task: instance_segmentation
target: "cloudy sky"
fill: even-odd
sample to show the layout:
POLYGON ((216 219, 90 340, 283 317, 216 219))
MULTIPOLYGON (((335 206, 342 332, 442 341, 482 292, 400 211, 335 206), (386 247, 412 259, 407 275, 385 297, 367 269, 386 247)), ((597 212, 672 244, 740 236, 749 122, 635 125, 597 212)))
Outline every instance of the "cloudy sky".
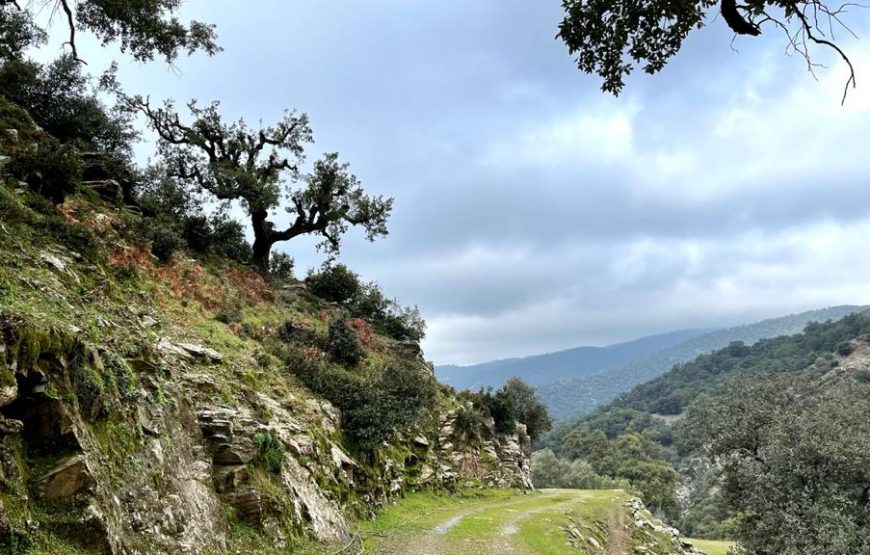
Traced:
MULTIPOLYGON (((833 304, 870 303, 870 186, 867 169, 870 140, 870 42, 844 41, 857 67, 859 86, 840 107, 845 68, 821 50, 816 60, 829 64, 813 80, 801 59, 784 55, 784 38, 772 32, 765 38, 732 41, 721 20, 696 33, 661 75, 633 77, 619 99, 600 93, 597 79, 579 73, 555 33, 560 17, 560 0, 368 0, 364 2, 188 0, 184 14, 216 23, 224 52, 214 58, 180 58, 174 71, 161 63, 138 65, 122 57, 121 79, 128 90, 160 98, 221 100, 225 115, 272 122, 289 106, 309 113, 316 138, 309 160, 326 151, 339 151, 371 192, 397 197, 389 238, 370 245, 356 235, 346 244, 343 261, 405 303, 418 305, 429 323, 426 352, 436 363, 469 363, 586 345, 600 345, 679 328, 729 325, 833 304)), ((308 241, 283 244, 302 269, 320 263, 308 241)), ((81 50, 95 70, 103 68, 114 53, 83 41, 81 50)), ((868 19, 858 13, 852 23, 857 33, 870 30, 868 19)))

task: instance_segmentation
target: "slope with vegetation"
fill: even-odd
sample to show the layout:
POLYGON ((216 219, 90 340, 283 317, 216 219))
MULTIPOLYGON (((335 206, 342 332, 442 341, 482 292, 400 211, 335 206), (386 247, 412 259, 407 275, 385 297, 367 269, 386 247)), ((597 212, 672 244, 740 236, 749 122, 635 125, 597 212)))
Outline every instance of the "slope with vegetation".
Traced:
POLYGON ((175 135, 162 137, 161 164, 141 170, 131 160, 136 100, 123 94, 110 71, 99 83, 120 98, 116 108, 104 105, 75 50, 75 31, 90 32, 144 60, 196 49, 216 52, 213 29, 196 21, 185 26, 173 16, 179 4, 171 0, 58 2, 68 12, 71 54, 46 65, 27 58, 26 50, 46 37, 30 17, 32 7, 0 2, 0 405, 0 552, 13 554, 196 553, 283 553, 309 541, 346 542, 353 520, 368 518, 385 504, 413 490, 451 490, 471 486, 528 488, 530 440, 519 418, 542 424, 521 383, 501 394, 459 395, 437 382, 419 347, 426 326, 415 308, 405 308, 347 268, 333 262, 297 281, 289 256, 269 252, 280 232, 261 213, 286 204, 303 223, 295 230, 320 236, 334 256, 347 229, 360 225, 372 238, 383 234, 390 201, 366 196, 347 168, 330 155, 303 174, 301 146, 309 134, 302 118, 255 131, 242 124, 223 124, 214 108, 197 113, 189 127, 172 117, 175 135), (212 200, 239 200, 269 248, 259 251, 245 239, 245 226, 227 217, 227 205, 208 211, 212 200), (288 125, 301 134, 289 143, 288 125))
POLYGON ((867 553, 868 462, 866 446, 870 440, 870 343, 870 320, 865 313, 850 315, 840 320, 808 324, 803 333, 762 340, 751 346, 736 342, 725 348, 679 366, 586 416, 569 429, 563 428, 544 440, 562 459, 548 450, 535 455, 533 477, 538 483, 557 486, 577 482, 593 485, 621 479, 662 515, 677 523, 684 533, 715 539, 733 536, 747 553, 814 554, 867 553))

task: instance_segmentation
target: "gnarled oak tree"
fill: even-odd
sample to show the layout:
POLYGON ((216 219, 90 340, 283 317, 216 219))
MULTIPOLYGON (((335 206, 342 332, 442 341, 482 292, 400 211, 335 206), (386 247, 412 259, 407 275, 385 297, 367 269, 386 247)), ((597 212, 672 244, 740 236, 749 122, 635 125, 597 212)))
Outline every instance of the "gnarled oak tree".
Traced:
POLYGON ((153 107, 143 97, 123 97, 128 106, 144 114, 159 137, 159 150, 169 174, 210 194, 219 201, 241 201, 249 216, 254 233, 253 262, 264 275, 268 273, 270 252, 274 244, 310 233, 323 238, 319 247, 332 254, 339 253, 342 237, 350 226, 362 226, 369 241, 387 235, 386 223, 392 207, 393 199, 366 195, 356 177, 349 173, 347 164, 339 162, 337 153, 330 153, 314 163, 312 173, 303 176, 299 169, 304 159, 304 144, 312 142, 312 134, 306 115, 290 111, 274 126, 251 130, 243 120, 227 124, 221 119, 216 102, 202 108, 192 101, 188 105, 193 121, 184 124, 170 101, 159 107, 153 107), (291 216, 291 223, 286 228, 277 229, 269 214, 282 205, 291 216))
POLYGON ((845 52, 833 41, 835 26, 851 33, 842 18, 848 7, 859 6, 851 3, 828 5, 818 0, 727 0, 563 0, 565 16, 559 27, 559 36, 566 44, 581 70, 599 75, 603 79, 602 90, 617 94, 623 89, 625 77, 633 71, 635 62, 650 74, 660 71, 679 50, 690 32, 703 26, 708 17, 717 15, 717 8, 726 24, 736 35, 757 36, 767 27, 781 30, 786 36, 788 50, 804 58, 810 71, 816 67, 811 58, 810 45, 814 44, 830 48, 845 61, 851 71, 845 89, 855 85, 854 67, 845 52))

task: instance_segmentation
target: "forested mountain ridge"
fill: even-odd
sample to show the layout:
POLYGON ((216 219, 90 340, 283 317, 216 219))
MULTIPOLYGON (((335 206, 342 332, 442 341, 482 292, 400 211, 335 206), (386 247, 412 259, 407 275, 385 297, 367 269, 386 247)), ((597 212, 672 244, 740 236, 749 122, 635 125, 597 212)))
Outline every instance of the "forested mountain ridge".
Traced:
POLYGON ((803 312, 750 324, 710 332, 691 337, 682 342, 647 356, 633 360, 622 366, 580 378, 543 384, 538 386, 538 393, 555 419, 567 419, 590 410, 615 398, 620 394, 665 372, 677 364, 689 361, 700 355, 723 347, 734 341, 751 344, 761 339, 801 332, 808 323, 839 319, 846 315, 863 310, 860 306, 845 305, 803 312))
POLYGON ((591 375, 667 348, 704 333, 706 330, 683 330, 645 337, 632 341, 601 347, 581 347, 550 353, 519 358, 506 359, 465 366, 449 365, 436 365, 436 373, 442 381, 458 389, 477 389, 483 387, 499 387, 509 379, 516 376, 531 384, 536 386, 560 379, 591 375))

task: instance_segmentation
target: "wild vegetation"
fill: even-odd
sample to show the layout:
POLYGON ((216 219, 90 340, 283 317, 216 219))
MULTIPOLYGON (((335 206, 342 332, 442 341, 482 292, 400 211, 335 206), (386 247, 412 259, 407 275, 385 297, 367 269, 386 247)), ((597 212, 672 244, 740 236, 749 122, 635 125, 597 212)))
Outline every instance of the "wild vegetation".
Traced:
POLYGON ((866 524, 865 462, 857 446, 868 439, 866 427, 868 371, 848 363, 850 355, 859 356, 870 328, 870 318, 856 313, 840 320, 809 324, 801 334, 761 340, 750 346, 738 342, 688 363, 678 365, 666 373, 542 440, 560 456, 543 453, 563 477, 534 474, 549 483, 569 480, 585 467, 606 478, 626 480, 647 502, 675 522, 684 533, 709 538, 736 538, 748 553, 860 553, 867 549, 859 529, 866 524), (683 493, 676 497, 678 481, 683 493))

